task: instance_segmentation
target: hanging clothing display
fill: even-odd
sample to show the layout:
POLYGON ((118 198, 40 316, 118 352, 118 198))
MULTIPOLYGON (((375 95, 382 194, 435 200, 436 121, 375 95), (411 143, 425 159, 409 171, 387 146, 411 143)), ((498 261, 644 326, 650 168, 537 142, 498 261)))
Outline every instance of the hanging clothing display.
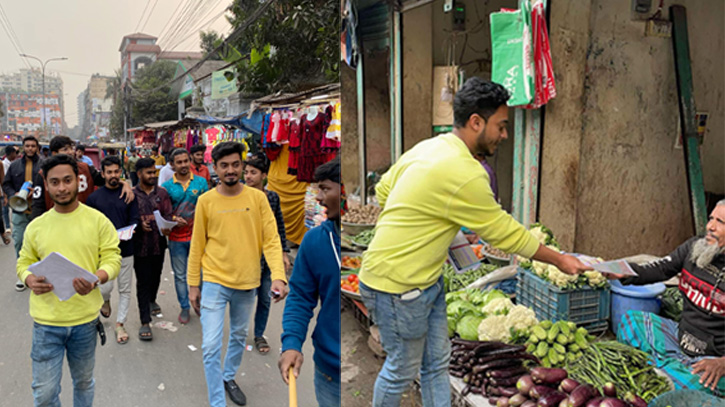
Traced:
POLYGON ((322 152, 321 145, 326 130, 329 124, 329 122, 324 112, 312 112, 304 116, 301 122, 301 148, 298 162, 297 177, 299 181, 306 182, 314 182, 314 171, 319 165, 324 164, 327 154, 322 152))
POLYGON ((290 152, 289 145, 285 145, 280 148, 279 158, 271 163, 268 175, 268 189, 277 193, 280 197, 281 207, 285 224, 287 239, 297 244, 301 244, 303 238, 306 232, 305 221, 305 207, 304 202, 308 184, 302 182, 298 182, 296 176, 287 174, 287 166, 290 152))

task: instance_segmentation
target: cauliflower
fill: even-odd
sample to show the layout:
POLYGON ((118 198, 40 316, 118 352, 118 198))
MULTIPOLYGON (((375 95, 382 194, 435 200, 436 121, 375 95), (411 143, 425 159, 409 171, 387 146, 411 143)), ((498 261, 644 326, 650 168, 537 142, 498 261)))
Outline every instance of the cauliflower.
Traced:
POLYGON ((500 314, 505 313, 515 306, 509 298, 497 298, 492 300, 482 308, 482 311, 488 315, 496 314, 500 314))
POLYGON ((511 336, 510 331, 506 323, 507 319, 507 316, 501 315, 494 315, 483 320, 478 327, 478 339, 481 341, 501 341, 506 342, 510 340, 511 336))
POLYGON ((605 284, 607 280, 600 272, 596 271, 588 271, 583 273, 585 277, 586 277, 588 281, 590 286, 595 287, 599 287, 605 284))
POLYGON ((539 322, 536 317, 535 312, 531 309, 522 305, 517 305, 510 309, 507 317, 506 324, 509 329, 513 328, 518 331, 521 330, 527 330, 539 322))
POLYGON ((547 233, 545 233, 541 227, 538 227, 530 229, 530 232, 540 243, 545 245, 549 236, 547 233))
POLYGON ((554 284, 559 287, 565 287, 570 284, 575 283, 578 279, 578 275, 570 275, 562 272, 556 267, 550 264, 547 268, 547 278, 554 284))

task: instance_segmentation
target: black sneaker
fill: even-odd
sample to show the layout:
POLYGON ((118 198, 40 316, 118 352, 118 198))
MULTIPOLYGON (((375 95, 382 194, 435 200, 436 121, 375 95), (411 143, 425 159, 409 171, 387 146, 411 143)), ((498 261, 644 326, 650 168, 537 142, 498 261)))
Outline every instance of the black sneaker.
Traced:
POLYGON ((242 406, 246 406, 246 397, 234 380, 224 381, 224 386, 231 400, 236 404, 242 406))

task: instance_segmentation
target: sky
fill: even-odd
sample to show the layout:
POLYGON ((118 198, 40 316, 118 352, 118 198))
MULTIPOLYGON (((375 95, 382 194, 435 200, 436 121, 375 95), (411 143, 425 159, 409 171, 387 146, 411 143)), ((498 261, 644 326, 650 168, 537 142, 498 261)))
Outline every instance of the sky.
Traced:
MULTIPOLYGON (((158 43, 163 50, 188 51, 199 51, 199 31, 212 29, 224 35, 229 33, 230 27, 222 11, 231 4, 232 0, 67 0, 20 1, 0 0, 0 11, 6 18, 0 19, 3 28, 0 32, 0 73, 10 73, 26 66, 6 32, 8 19, 23 53, 34 56, 42 60, 59 57, 67 57, 68 61, 52 61, 47 64, 46 72, 58 72, 63 79, 64 93, 65 117, 68 128, 73 127, 78 123, 77 110, 77 97, 85 89, 92 74, 112 76, 121 63, 119 49, 123 36, 137 32, 141 32, 159 37, 158 43), (185 9, 190 18, 177 19, 185 9), (171 27, 178 28, 176 38, 172 38, 171 27)), ((32 67, 39 67, 37 60, 27 59, 32 67)))

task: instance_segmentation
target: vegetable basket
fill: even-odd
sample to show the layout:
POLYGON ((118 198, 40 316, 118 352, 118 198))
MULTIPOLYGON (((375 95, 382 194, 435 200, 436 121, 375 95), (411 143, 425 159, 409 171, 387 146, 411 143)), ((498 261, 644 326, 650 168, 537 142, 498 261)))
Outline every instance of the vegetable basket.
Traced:
POLYGON ((564 290, 543 279, 526 269, 519 268, 517 277, 518 281, 516 292, 517 303, 528 307, 534 310, 538 319, 555 321, 562 320, 571 321, 585 328, 590 332, 601 332, 607 330, 610 313, 611 294, 609 287, 595 289, 588 287, 572 290, 564 290))

